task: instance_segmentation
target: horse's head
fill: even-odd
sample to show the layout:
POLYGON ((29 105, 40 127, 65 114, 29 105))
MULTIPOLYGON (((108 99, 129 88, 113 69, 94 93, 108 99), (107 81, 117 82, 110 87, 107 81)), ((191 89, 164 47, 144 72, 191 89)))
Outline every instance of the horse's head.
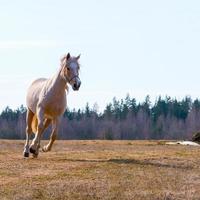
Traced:
POLYGON ((79 90, 81 83, 79 76, 79 72, 80 66, 78 61, 80 57, 80 55, 76 57, 72 57, 69 52, 68 54, 61 59, 61 64, 65 66, 63 66, 64 74, 64 76, 67 82, 72 86, 73 90, 79 90))

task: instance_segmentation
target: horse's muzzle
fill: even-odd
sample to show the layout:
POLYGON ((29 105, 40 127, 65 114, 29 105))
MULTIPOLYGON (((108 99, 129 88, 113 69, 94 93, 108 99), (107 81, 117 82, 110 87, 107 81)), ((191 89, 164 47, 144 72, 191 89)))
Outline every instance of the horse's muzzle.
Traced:
POLYGON ((74 83, 72 87, 74 91, 78 91, 80 87, 81 83, 81 82, 77 83, 74 83))

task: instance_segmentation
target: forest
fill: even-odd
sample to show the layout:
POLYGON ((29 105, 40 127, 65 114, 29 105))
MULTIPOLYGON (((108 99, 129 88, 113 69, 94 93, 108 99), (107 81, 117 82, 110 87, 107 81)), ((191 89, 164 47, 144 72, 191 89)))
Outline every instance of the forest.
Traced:
MULTIPOLYGON (((102 112, 98 112, 98 105, 94 104, 91 108, 88 103, 87 103, 84 109, 71 110, 67 109, 64 114, 61 121, 59 131, 58 139, 80 139, 84 140, 89 139, 127 140, 138 139, 191 139, 193 133, 200 130, 200 100, 198 99, 192 100, 191 97, 187 96, 180 100, 168 96, 164 97, 159 96, 153 104, 150 100, 150 96, 146 95, 144 102, 138 102, 128 94, 125 98, 118 100, 115 96, 112 101, 108 104, 102 112)), ((14 110, 7 107, 0 113, 0 139, 25 139, 26 115, 26 109, 22 104, 18 109, 14 110)), ((51 130, 50 127, 44 133, 43 138, 46 139, 49 135, 51 130)))

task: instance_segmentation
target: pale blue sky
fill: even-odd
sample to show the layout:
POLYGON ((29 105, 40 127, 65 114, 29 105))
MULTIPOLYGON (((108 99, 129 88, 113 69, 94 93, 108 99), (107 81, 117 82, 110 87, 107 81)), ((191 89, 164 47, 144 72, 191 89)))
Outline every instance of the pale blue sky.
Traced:
POLYGON ((189 95, 193 98, 200 97, 200 1, 170 0, 166 1, 156 0, 137 1, 131 0, 86 0, 82 1, 74 0, 20 0, 16 1, 0 0, 0 111, 8 105, 12 108, 16 108, 20 105, 25 103, 26 90, 30 83, 38 77, 50 77, 58 70, 60 57, 69 51, 73 55, 81 54, 81 75, 82 85, 79 92, 70 91, 68 97, 68 108, 83 108, 88 101, 91 106, 97 101, 101 110, 113 97, 122 98, 128 93, 139 101, 143 100, 148 93, 153 101, 158 95, 168 95, 179 98, 189 95))

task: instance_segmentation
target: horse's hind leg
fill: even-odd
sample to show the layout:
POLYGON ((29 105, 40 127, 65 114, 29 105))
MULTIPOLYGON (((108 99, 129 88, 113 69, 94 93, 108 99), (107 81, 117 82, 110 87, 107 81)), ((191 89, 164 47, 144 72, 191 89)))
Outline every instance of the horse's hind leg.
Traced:
POLYGON ((40 143, 42 135, 45 130, 49 125, 51 123, 51 119, 45 119, 43 123, 42 120, 37 120, 39 121, 38 128, 37 132, 33 141, 30 148, 30 152, 33 153, 33 157, 37 157, 39 153, 40 143))
POLYGON ((24 157, 29 157, 29 146, 30 136, 32 132, 32 130, 31 125, 34 114, 30 109, 27 110, 26 119, 26 125, 27 123, 26 130, 26 140, 24 148, 24 152, 23 153, 24 157))
POLYGON ((52 132, 50 138, 50 140, 48 144, 42 148, 43 152, 47 152, 51 150, 53 144, 56 139, 58 131, 59 120, 57 119, 55 120, 53 120, 52 123, 52 132))
POLYGON ((43 126, 44 118, 44 113, 42 108, 38 108, 37 113, 37 122, 38 120, 37 127, 37 131, 36 131, 34 139, 33 139, 29 149, 30 153, 31 153, 35 156, 33 157, 37 157, 37 156, 39 152, 40 144, 40 140, 43 128, 44 124, 43 126))

